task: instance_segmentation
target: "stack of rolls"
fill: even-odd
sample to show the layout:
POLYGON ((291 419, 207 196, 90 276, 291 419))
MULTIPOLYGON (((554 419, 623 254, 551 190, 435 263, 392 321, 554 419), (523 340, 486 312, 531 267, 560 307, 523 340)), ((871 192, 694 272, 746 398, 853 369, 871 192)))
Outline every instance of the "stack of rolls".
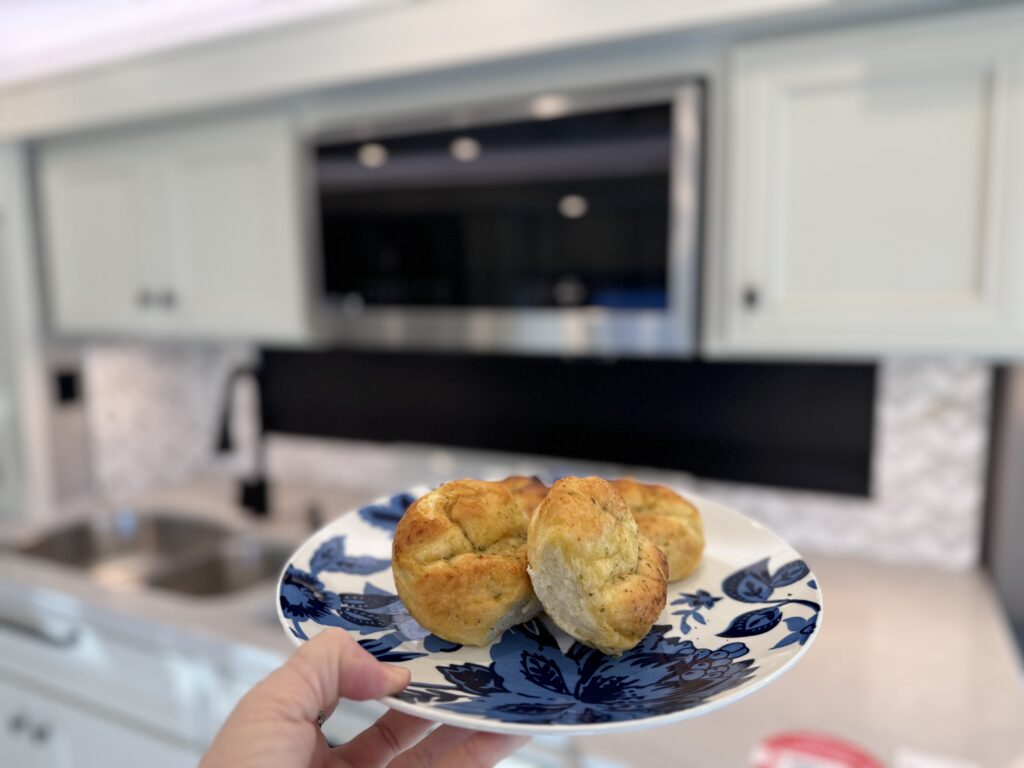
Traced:
POLYGON ((415 620, 439 637, 462 644, 487 645, 513 625, 531 619, 542 610, 565 632, 589 646, 615 656, 635 646, 649 631, 665 607, 668 581, 692 575, 703 552, 703 532, 698 509, 669 488, 643 484, 628 478, 610 482, 598 477, 564 477, 549 488, 536 478, 515 476, 496 482, 465 479, 447 483, 413 502, 398 524, 393 545, 392 562, 398 595, 415 620))

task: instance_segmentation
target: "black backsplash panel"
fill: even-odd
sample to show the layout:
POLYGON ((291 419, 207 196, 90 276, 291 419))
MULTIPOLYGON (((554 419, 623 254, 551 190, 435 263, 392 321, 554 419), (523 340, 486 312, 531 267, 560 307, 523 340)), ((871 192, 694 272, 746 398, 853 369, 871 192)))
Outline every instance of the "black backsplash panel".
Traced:
POLYGON ((745 364, 639 359, 606 360, 350 351, 263 350, 263 427, 268 431, 327 437, 445 444, 680 469, 709 478, 860 495, 869 494, 875 383, 874 365, 745 364))

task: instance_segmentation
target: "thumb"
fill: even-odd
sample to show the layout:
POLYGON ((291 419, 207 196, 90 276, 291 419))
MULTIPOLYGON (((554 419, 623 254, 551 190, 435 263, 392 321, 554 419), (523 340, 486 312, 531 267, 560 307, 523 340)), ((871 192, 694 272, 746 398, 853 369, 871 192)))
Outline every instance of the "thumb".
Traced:
POLYGON ((248 703, 257 708, 273 708, 281 718, 314 722, 320 712, 331 713, 339 698, 358 700, 373 699, 398 692, 409 683, 410 673, 406 669, 381 663, 365 650, 343 629, 329 627, 301 646, 284 665, 270 675, 247 694, 248 703))

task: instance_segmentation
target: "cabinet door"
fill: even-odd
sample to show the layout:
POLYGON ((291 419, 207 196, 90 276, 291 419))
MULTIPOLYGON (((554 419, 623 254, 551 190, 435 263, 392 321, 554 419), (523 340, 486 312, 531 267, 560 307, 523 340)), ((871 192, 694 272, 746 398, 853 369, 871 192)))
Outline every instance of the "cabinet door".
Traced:
POLYGON ((11 394, 4 388, 4 383, 0 380, 0 521, 6 516, 14 515, 17 493, 16 485, 15 442, 13 411, 11 404, 11 394))
POLYGON ((0 681, 0 754, 3 758, 3 764, 23 768, 47 768, 54 763, 46 761, 48 756, 41 752, 32 738, 26 706, 18 690, 0 681))
POLYGON ((13 374, 11 361, 13 357, 12 340, 10 336, 10 330, 12 323, 6 278, 7 263, 5 257, 5 223, 0 212, 0 520, 13 513, 16 492, 15 443, 13 411, 13 374))
POLYGON ((34 690, 0 679, 0 753, 6 758, 4 764, 24 768, 89 768, 96 765, 111 768, 134 768, 143 764, 149 768, 190 768, 197 763, 200 755, 197 751, 167 742, 155 736, 75 707, 34 690))
POLYGON ((304 263, 299 212, 300 192, 295 161, 297 146, 285 119, 255 119, 177 133, 160 148, 166 163, 173 267, 180 290, 180 309, 187 329, 195 334, 285 340, 301 338, 306 332, 304 263))
POLYGON ((153 247, 157 239, 154 190, 150 181, 152 170, 134 144, 109 140, 101 142, 81 141, 46 147, 40 152, 40 175, 42 202, 43 243, 48 255, 48 273, 54 322, 58 330, 73 333, 102 332, 126 333, 145 328, 155 317, 149 305, 151 265, 157 257, 153 247))
POLYGON ((902 352, 1024 353, 1024 271, 1020 217, 1024 128, 1020 84, 1024 47, 1024 14, 1010 13, 895 25, 752 46, 736 53, 732 69, 729 159, 724 262, 712 265, 708 350, 723 353, 796 353, 838 356, 902 352))

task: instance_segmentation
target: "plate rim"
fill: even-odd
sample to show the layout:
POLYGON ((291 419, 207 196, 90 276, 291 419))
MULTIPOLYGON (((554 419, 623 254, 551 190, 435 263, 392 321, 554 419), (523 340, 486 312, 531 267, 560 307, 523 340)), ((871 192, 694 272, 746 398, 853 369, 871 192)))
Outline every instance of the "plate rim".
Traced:
MULTIPOLYGON (((588 724, 558 724, 514 723, 461 713, 428 705, 404 701, 391 695, 374 699, 392 709, 433 722, 476 731, 526 736, 585 735, 609 734, 643 730, 706 715, 740 701, 779 679, 799 662, 814 644, 824 622, 825 605, 824 592, 813 569, 808 564, 808 578, 814 581, 819 607, 815 630, 785 663, 744 688, 727 692, 719 698, 691 707, 664 714, 619 721, 588 724)), ((280 586, 296 555, 313 540, 320 537, 351 514, 357 514, 363 507, 387 501, 395 494, 429 491, 429 486, 416 484, 376 498, 343 513, 313 532, 296 547, 282 567, 275 586, 275 611, 282 629, 295 648, 300 648, 306 641, 296 637, 289 627, 290 621, 283 614, 280 597, 280 586)), ((772 528, 728 506, 697 494, 667 485, 700 508, 702 504, 716 508, 717 512, 724 512, 766 532, 807 564, 804 556, 772 528)))

